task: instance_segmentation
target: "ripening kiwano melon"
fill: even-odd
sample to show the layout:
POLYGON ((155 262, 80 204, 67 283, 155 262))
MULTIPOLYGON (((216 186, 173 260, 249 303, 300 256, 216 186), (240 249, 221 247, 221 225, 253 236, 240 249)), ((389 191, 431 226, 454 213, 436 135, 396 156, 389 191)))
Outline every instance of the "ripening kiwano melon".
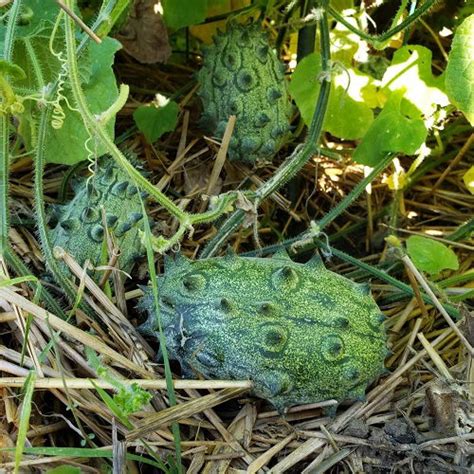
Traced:
POLYGON ((291 109, 284 73, 284 66, 270 47, 266 33, 261 30, 257 24, 243 26, 232 22, 225 33, 219 32, 214 39, 214 45, 205 48, 203 65, 198 74, 199 92, 203 106, 201 124, 205 130, 218 138, 222 138, 230 115, 236 115, 236 123, 229 147, 228 155, 231 160, 239 160, 250 163, 272 159, 275 154, 288 138, 291 109))
MULTIPOLYGON (((182 257, 165 262, 165 272, 159 279, 160 318, 169 354, 180 362, 186 376, 191 372, 200 373, 210 378, 253 380, 255 395, 267 399, 281 412, 293 405, 332 399, 339 401, 363 398, 368 384, 384 371, 384 358, 387 354, 384 317, 370 294, 368 285, 361 285, 326 269, 318 256, 306 264, 295 263, 284 252, 269 258, 249 258, 230 255, 224 257, 190 261, 182 257)), ((152 292, 147 291, 139 306, 150 315, 141 328, 144 334, 158 334, 158 322, 152 292)))
MULTIPOLYGON (((113 241, 120 251, 118 262, 119 268, 125 271, 130 271, 135 261, 143 252, 139 231, 143 216, 139 192, 126 173, 109 157, 104 157, 98 160, 95 173, 88 178, 81 178, 73 185, 76 196, 68 203, 54 208, 53 214, 56 224, 50 233, 51 242, 53 247, 61 247, 74 257, 81 266, 88 260, 95 266, 107 264, 109 258, 106 243, 106 227, 109 232, 113 241)), ((70 275, 69 271, 65 264, 61 263, 60 268, 66 275, 70 275)), ((98 271, 95 278, 100 278, 98 271)))

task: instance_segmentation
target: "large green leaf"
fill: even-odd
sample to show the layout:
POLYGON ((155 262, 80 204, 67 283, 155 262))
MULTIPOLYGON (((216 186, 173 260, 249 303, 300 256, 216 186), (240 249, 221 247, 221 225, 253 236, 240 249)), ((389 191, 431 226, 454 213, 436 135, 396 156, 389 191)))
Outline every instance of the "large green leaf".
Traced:
MULTIPOLYGON (((112 38, 104 38, 101 44, 90 42, 87 53, 87 60, 89 68, 83 72, 84 76, 88 73, 88 80, 81 85, 91 112, 98 116, 112 105, 118 95, 118 90, 115 77, 112 68, 115 53, 120 47, 120 43, 112 38)), ((64 102, 63 107, 66 114, 63 126, 57 130, 52 129, 46 140, 46 161, 71 165, 87 158, 88 154, 85 144, 89 138, 89 134, 85 127, 81 116, 78 112, 70 110, 64 102)), ((92 137, 88 146, 96 157, 106 152, 106 148, 92 137)), ((115 121, 113 118, 106 126, 109 135, 113 138, 115 121)), ((66 94, 70 103, 74 104, 69 90, 66 94)))
MULTIPOLYGON (((41 99, 61 75, 64 59, 64 37, 62 29, 58 28, 53 45, 53 52, 63 54, 62 61, 50 51, 50 38, 53 28, 53 21, 60 10, 54 0, 25 0, 23 12, 31 13, 26 24, 17 28, 12 61, 28 73, 25 78, 11 79, 14 90, 18 95, 30 97, 23 102, 25 111, 18 115, 19 131, 28 149, 34 149, 39 111, 42 107, 41 99)), ((72 94, 68 87, 67 71, 62 78, 62 99, 58 102, 65 116, 61 118, 61 128, 52 128, 48 131, 44 149, 46 161, 71 165, 87 158, 89 153, 85 144, 96 156, 105 153, 105 148, 91 137, 84 126, 82 118, 78 112, 72 109, 68 105, 74 106, 72 94)), ((92 113, 99 115, 111 106, 118 96, 118 90, 112 67, 115 52, 119 49, 120 43, 110 38, 105 38, 101 44, 90 42, 87 48, 79 58, 80 81, 87 101, 92 113)), ((111 119, 105 128, 113 138, 115 120, 111 119)), ((4 24, 0 29, 0 34, 6 30, 4 24)), ((56 93, 51 100, 55 101, 58 97, 56 93)), ((59 114, 55 113, 53 118, 59 118, 59 114)))
MULTIPOLYGON (((30 36, 36 32, 42 30, 47 23, 53 24, 58 13, 58 3, 54 0, 22 0, 22 9, 20 13, 19 23, 16 28, 14 33, 16 38, 30 36)), ((0 22, 0 56, 3 56, 3 42, 6 30, 6 23, 0 22)), ((6 21, 7 17, 3 19, 6 21)))
MULTIPOLYGON (((373 120, 373 113, 370 107, 366 104, 367 99, 370 103, 370 95, 376 93, 370 77, 351 68, 347 68, 334 75, 332 79, 331 90, 327 113, 323 128, 335 136, 345 139, 356 139, 361 137, 365 134, 373 120)), ((312 53, 304 58, 298 65, 293 74, 289 90, 299 109, 303 119, 308 126, 311 122, 320 88, 321 70, 320 54, 312 53)))
POLYGON ((387 152, 399 152, 411 155, 415 153, 424 142, 427 136, 427 129, 422 118, 411 118, 402 112, 401 105, 403 95, 403 91, 398 91, 391 95, 384 108, 374 121, 354 153, 353 158, 357 162, 370 166, 374 166, 384 157, 387 152))
POLYGON ((434 275, 446 269, 458 270, 459 266, 458 260, 456 254, 448 247, 442 243, 429 238, 427 238, 420 236, 412 236, 407 239, 407 252, 417 268, 434 275))
MULTIPOLYGON (((80 71, 83 90, 91 111, 98 115, 104 111, 114 102, 118 95, 118 89, 112 67, 115 53, 120 47, 120 42, 110 38, 105 38, 100 45, 90 41, 87 49, 80 59, 80 71)), ((66 97, 59 102, 64 114, 62 126, 57 129, 52 128, 46 137, 45 156, 46 161, 71 165, 87 158, 88 152, 84 144, 88 142, 89 148, 97 155, 104 154, 105 148, 100 144, 95 142, 94 137, 89 141, 89 135, 78 112, 70 108, 74 103, 71 92, 68 87, 68 79, 67 74, 64 79, 62 96, 66 97)), ((61 62, 49 51, 49 38, 52 28, 49 25, 34 35, 18 39, 15 44, 13 61, 25 70, 30 72, 25 79, 17 81, 13 84, 19 93, 40 96, 45 88, 51 87, 61 73, 61 62)), ((25 104, 25 112, 19 118, 19 130, 28 148, 35 148, 35 132, 37 125, 38 108, 35 101, 27 100, 25 104)), ((113 138, 115 122, 112 118, 105 128, 113 138)), ((55 51, 60 51, 63 46, 63 39, 60 35, 54 45, 55 51)), ((55 95, 53 100, 59 96, 55 95)))
POLYGON ((470 124, 474 126, 474 15, 470 15, 461 24, 457 29, 453 40, 446 72, 446 90, 451 101, 457 108, 463 112, 470 124))

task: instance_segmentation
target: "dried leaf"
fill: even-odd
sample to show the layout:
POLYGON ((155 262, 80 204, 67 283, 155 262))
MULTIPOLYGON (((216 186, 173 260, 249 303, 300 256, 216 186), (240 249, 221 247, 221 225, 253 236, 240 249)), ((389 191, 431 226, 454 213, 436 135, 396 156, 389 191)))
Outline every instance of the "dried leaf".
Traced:
POLYGON ((171 49, 168 40, 168 33, 161 14, 155 10, 156 0, 135 0, 128 19, 126 23, 117 36, 117 38, 122 44, 125 50, 133 57, 142 63, 151 64, 159 62, 165 63, 171 54, 171 49))

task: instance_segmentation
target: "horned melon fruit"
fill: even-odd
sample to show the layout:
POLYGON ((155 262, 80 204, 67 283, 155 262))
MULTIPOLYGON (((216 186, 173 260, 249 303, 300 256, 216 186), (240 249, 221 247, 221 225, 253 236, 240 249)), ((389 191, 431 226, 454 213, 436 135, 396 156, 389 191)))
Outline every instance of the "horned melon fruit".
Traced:
MULTIPOLYGON (((74 185, 75 196, 70 202, 64 205, 55 207, 53 214, 57 222, 55 226, 50 233, 51 242, 53 247, 61 247, 73 256, 81 266, 88 260, 94 265, 104 264, 103 254, 107 255, 106 250, 106 226, 120 251, 118 259, 118 265, 122 270, 130 271, 137 258, 141 255, 143 250, 139 233, 139 225, 143 218, 141 203, 138 189, 130 180, 127 174, 109 157, 103 157, 98 160, 96 173, 87 179, 83 178, 76 181, 74 185)), ((61 264, 61 270, 66 274, 70 274, 65 264, 61 264)))
POLYGON ((230 115, 236 115, 236 123, 229 146, 228 154, 230 159, 251 163, 261 160, 271 160, 288 137, 291 108, 284 76, 284 66, 269 45, 267 34, 255 24, 243 26, 231 21, 225 34, 220 32, 214 38, 214 46, 205 47, 203 65, 198 74, 199 92, 203 105, 202 125, 208 132, 222 138, 230 115))
MULTIPOLYGON (((281 412, 293 405, 332 399, 339 401, 364 398, 366 385, 384 371, 384 360, 387 354, 383 315, 371 296, 367 285, 361 285, 326 269, 318 256, 306 264, 297 263, 291 260, 286 253, 279 253, 270 258, 249 258, 232 255, 193 261, 181 257, 167 261, 164 274, 158 277, 160 316, 169 354, 179 361, 185 372, 194 371, 210 378, 253 380, 254 394, 268 400, 281 412)), ((158 325, 151 292, 147 291, 139 306, 148 312, 148 320, 141 326, 144 334, 156 334, 158 325)))

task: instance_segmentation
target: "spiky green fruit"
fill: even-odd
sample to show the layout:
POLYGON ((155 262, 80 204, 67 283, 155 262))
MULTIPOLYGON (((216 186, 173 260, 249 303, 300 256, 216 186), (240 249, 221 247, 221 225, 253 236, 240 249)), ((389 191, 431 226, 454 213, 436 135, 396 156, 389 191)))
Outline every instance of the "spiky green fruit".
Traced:
POLYGON ((288 137, 291 106, 288 96, 283 66, 270 46, 266 34, 255 24, 244 26, 231 22, 225 34, 219 32, 214 39, 214 44, 205 51, 203 65, 198 74, 199 92, 203 105, 202 126, 210 133, 222 139, 230 114, 236 116, 236 123, 229 146, 228 154, 230 159, 253 163, 260 160, 271 160, 288 137))
MULTIPOLYGON (((106 239, 106 227, 109 232, 113 241, 120 251, 118 259, 118 267, 126 272, 130 271, 135 261, 143 252, 139 231, 143 216, 139 192, 126 173, 110 157, 104 157, 99 160, 95 174, 87 179, 83 178, 77 181, 74 186, 75 196, 70 202, 64 205, 55 207, 54 214, 57 223, 50 233, 51 242, 53 247, 61 247, 71 254, 81 266, 88 260, 95 266, 107 263, 108 257, 106 239)), ((60 267, 63 272, 69 275, 67 268, 63 262, 60 267)))
MULTIPOLYGON (((182 258, 168 263, 163 276, 159 277, 160 314, 169 354, 180 362, 185 371, 191 369, 209 378, 228 379, 251 379, 254 383, 254 394, 269 400, 280 412, 293 405, 332 399, 339 400, 364 398, 366 386, 382 373, 387 352, 383 321, 384 317, 367 288, 326 269, 318 257, 305 264, 295 263, 285 254, 278 254, 268 259, 231 256, 192 261, 182 258)), ((142 328, 145 333, 157 332, 157 322, 151 294, 147 293, 140 304, 150 315, 142 328)))

